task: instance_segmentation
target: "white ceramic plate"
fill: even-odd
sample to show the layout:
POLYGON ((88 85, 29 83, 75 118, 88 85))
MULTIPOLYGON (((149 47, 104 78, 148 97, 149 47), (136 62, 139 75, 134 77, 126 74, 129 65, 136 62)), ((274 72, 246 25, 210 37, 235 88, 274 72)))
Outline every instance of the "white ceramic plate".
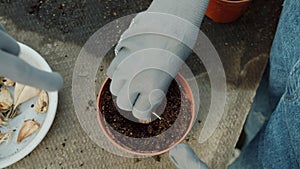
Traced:
MULTIPOLYGON (((8 130, 15 130, 12 138, 7 145, 4 141, 4 143, 0 144, 0 168, 6 167, 20 160, 33 151, 46 135, 52 124, 55 117, 58 101, 58 92, 48 92, 49 96, 49 108, 47 112, 43 114, 39 114, 35 112, 31 105, 35 103, 36 97, 23 104, 19 107, 21 114, 19 115, 9 122, 6 128, 0 127, 1 133, 6 132, 8 130), (24 120, 28 119, 33 119, 41 124, 41 127, 39 131, 23 140, 21 143, 17 144, 17 136, 20 129, 23 124, 24 120)), ((50 72, 52 72, 51 68, 46 61, 42 58, 40 54, 39 54, 31 48, 23 44, 19 43, 21 49, 20 54, 20 58, 24 60, 28 63, 37 68, 50 72)), ((10 88, 12 95, 14 87, 10 88)))

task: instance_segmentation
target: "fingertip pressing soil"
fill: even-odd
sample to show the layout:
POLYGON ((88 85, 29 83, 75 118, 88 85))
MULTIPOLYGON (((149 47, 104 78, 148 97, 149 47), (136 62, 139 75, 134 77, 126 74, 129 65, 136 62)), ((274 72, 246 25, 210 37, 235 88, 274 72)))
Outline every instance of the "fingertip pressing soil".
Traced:
MULTIPOLYGON (((190 124, 191 118, 191 104, 189 100, 185 97, 186 95, 180 83, 179 85, 175 80, 172 82, 166 95, 167 99, 166 104, 164 111, 161 115, 161 119, 157 119, 147 124, 140 123, 132 121, 122 116, 123 113, 127 113, 132 115, 132 112, 128 112, 121 110, 115 106, 115 99, 109 90, 111 80, 108 80, 104 86, 102 91, 100 95, 100 100, 99 104, 100 108, 100 117, 104 117, 106 125, 106 128, 110 134, 114 137, 114 140, 126 147, 131 149, 135 151, 160 151, 165 149, 172 144, 181 139, 186 132, 190 124)), ((162 106, 157 109, 163 109, 163 106, 162 106)), ((133 116, 130 118, 134 118, 133 116)))

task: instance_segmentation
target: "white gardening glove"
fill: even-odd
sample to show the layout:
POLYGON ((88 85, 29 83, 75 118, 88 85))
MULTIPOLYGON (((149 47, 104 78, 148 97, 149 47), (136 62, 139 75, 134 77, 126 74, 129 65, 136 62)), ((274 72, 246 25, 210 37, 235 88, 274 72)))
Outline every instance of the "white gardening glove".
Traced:
POLYGON ((197 39, 200 24, 203 18, 208 1, 206 0, 154 0, 148 10, 137 15, 133 20, 129 28, 123 34, 115 50, 116 56, 108 69, 107 74, 112 80, 110 90, 113 95, 117 96, 117 106, 122 109, 133 112, 134 117, 141 120, 149 120, 151 116, 151 112, 160 104, 171 82, 177 73, 183 62, 190 54, 194 46, 197 39))

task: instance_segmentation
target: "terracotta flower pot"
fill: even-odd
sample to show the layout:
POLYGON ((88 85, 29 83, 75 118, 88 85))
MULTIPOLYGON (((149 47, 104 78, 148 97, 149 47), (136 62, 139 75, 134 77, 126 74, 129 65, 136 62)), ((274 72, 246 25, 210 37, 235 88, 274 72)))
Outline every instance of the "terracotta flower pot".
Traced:
MULTIPOLYGON (((191 129, 195 120, 195 115, 194 100, 191 89, 186 81, 182 76, 178 74, 176 78, 181 90, 181 98, 184 97, 189 104, 189 108, 184 109, 184 113, 179 113, 175 123, 169 129, 158 136, 153 137, 149 138, 133 138, 126 136, 122 135, 119 133, 113 130, 109 123, 107 121, 105 117, 104 111, 102 111, 101 105, 104 96, 103 92, 108 90, 108 85, 111 79, 107 78, 104 82, 99 93, 97 102, 98 106, 98 119, 100 127, 108 139, 117 147, 133 155, 152 156, 161 154, 166 152, 170 150, 174 146, 184 140, 187 135, 191 129), (167 143, 162 141, 162 137, 169 139, 168 131, 179 131, 181 132, 177 133, 172 133, 180 136, 177 140, 172 140, 169 144, 162 146, 160 150, 154 149, 149 149, 150 145, 146 143, 156 142, 156 145, 162 145, 167 143), (183 132, 181 128, 176 128, 181 115, 188 117, 184 124, 186 126, 183 132), (135 141, 135 147, 128 146, 126 142, 131 142, 131 140, 135 141), (139 149, 138 147, 142 148, 143 150, 139 149), (187 112, 186 109, 190 109, 187 112)), ((179 110, 182 112, 182 108, 179 110)), ((182 121, 180 125, 179 126, 183 124, 182 121)))
POLYGON ((206 17, 207 16, 214 21, 220 23, 227 23, 235 21, 237 19, 245 12, 251 1, 252 0, 210 0, 206 13, 206 17))

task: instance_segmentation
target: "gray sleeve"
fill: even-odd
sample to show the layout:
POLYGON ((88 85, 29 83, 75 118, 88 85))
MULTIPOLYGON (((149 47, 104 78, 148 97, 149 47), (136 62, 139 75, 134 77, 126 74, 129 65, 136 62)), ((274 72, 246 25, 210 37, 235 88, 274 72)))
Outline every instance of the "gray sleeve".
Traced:
POLYGON ((139 13, 133 20, 129 28, 125 31, 121 37, 118 45, 116 49, 117 51, 124 47, 127 47, 126 44, 133 46, 132 48, 143 48, 143 43, 138 43, 138 46, 134 40, 139 38, 144 40, 145 47, 151 47, 151 45, 156 44, 167 50, 167 46, 177 45, 178 42, 181 43, 183 43, 191 49, 193 48, 199 32, 199 28, 204 16, 209 0, 154 0, 148 9, 144 12, 139 13), (172 43, 172 39, 173 40, 177 41, 177 43, 172 43), (152 42, 151 39, 157 40, 152 42), (156 36, 157 38, 153 38, 156 36))
POLYGON ((13 38, 6 33, 4 28, 0 23, 0 50, 2 50, 12 54, 16 56, 18 55, 20 51, 20 47, 19 46, 13 38))
POLYGON ((20 47, 16 41, 10 36, 6 32, 3 26, 0 23, 0 76, 10 78, 10 79, 23 84, 33 86, 44 90, 51 91, 60 90, 63 86, 63 80, 61 76, 57 73, 51 73, 39 70, 33 67, 24 61, 18 58, 20 51, 20 47))
POLYGON ((185 19, 189 21, 195 25, 195 26, 199 27, 202 21, 206 11, 208 4, 209 0, 154 0, 150 6, 147 11, 152 12, 157 12, 173 14, 174 15, 185 19))
POLYGON ((28 85, 49 91, 54 91, 62 88, 63 86, 63 80, 61 76, 57 73, 51 73, 39 70, 39 69, 33 67, 24 61, 15 56, 1 50, 0 51, 0 76, 7 77, 13 80, 23 84, 28 85))
POLYGON ((117 66, 118 66, 124 58, 140 50, 152 48, 156 48, 169 51, 183 60, 187 58, 191 52, 197 39, 200 25, 203 19, 209 0, 154 0, 148 9, 144 12, 139 13, 132 21, 130 26, 122 35, 115 50, 116 56, 106 74, 111 78, 117 66))

